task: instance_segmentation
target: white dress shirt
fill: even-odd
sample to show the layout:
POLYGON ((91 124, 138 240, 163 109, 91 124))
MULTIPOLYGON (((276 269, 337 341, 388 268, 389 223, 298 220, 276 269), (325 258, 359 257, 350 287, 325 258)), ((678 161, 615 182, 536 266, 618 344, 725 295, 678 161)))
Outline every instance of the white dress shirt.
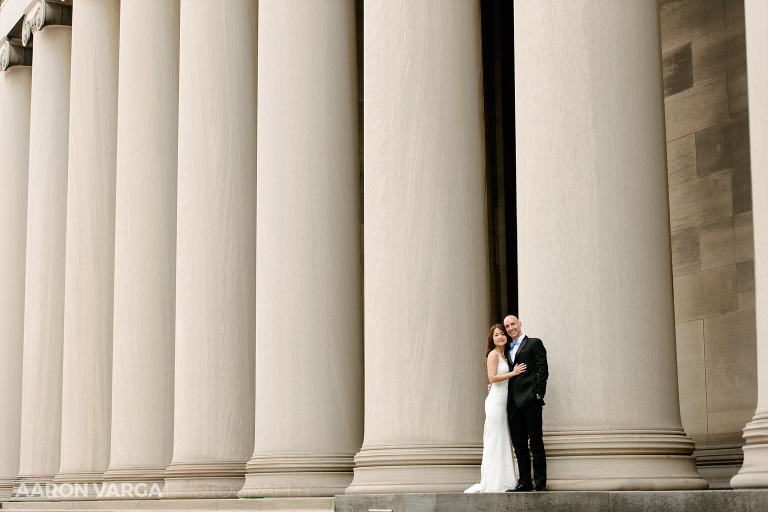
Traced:
POLYGON ((513 341, 513 343, 517 342, 517 344, 512 350, 510 354, 511 359, 510 364, 515 360, 516 354, 519 348, 520 348, 520 344, 525 336, 525 335, 521 333, 520 335, 517 339, 513 341))

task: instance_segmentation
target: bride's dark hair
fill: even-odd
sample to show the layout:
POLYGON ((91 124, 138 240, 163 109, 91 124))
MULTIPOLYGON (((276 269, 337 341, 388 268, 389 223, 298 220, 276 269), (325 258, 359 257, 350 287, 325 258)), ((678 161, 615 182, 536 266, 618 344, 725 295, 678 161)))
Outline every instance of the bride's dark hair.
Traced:
POLYGON ((490 329, 488 336, 488 340, 484 363, 487 367, 487 359, 490 352, 494 350, 495 346, 493 339, 494 331, 498 328, 506 337, 505 329, 502 324, 494 324, 490 329))

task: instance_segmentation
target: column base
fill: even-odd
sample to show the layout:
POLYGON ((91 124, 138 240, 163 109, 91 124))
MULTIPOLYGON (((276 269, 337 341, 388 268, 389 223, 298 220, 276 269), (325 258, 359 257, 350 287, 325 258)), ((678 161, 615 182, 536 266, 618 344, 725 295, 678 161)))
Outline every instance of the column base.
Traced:
POLYGON ((45 475, 33 476, 25 475, 17 477, 13 482, 13 489, 11 497, 11 501, 47 501, 47 489, 51 489, 54 483, 54 475, 45 475))
POLYGON ((470 445, 419 445, 364 447, 355 457, 354 477, 352 483, 346 490, 346 494, 430 493, 441 492, 461 492, 473 484, 479 482, 482 456, 482 444, 470 445))
POLYGON ((245 462, 216 462, 172 463, 166 471, 165 484, 162 492, 164 498, 179 499, 203 499, 236 498, 244 483, 245 462))
POLYGON ((103 481, 110 481, 143 482, 158 482, 163 483, 166 475, 166 467, 111 467, 103 474, 103 481))
POLYGON ((102 488, 103 476, 103 472, 67 472, 60 473, 54 477, 55 490, 55 494, 51 494, 48 499, 52 501, 82 501, 97 500, 101 497, 99 492, 102 488))
POLYGON ((0 498, 9 498, 12 496, 14 487, 14 478, 0 478, 0 498))
POLYGON ((743 431, 746 444, 743 448, 744 458, 743 466, 731 480, 731 485, 734 489, 741 488, 768 488, 768 414, 760 414, 755 416, 751 422, 747 424, 743 431))
POLYGON ((693 455, 696 459, 697 469, 700 475, 708 482, 710 490, 723 489, 731 489, 730 480, 737 474, 743 463, 743 453, 741 444, 729 447, 721 447, 705 448, 695 451, 693 455))
POLYGON ((284 455, 286 456, 265 456, 253 457, 246 466, 245 485, 237 495, 242 498, 283 497, 325 497, 342 494, 352 481, 353 455, 343 456, 284 455))
POLYGON ((162 490, 165 484, 166 467, 111 467, 103 474, 103 480, 106 485, 102 499, 158 499, 163 498, 162 490))
POLYGON ((614 490, 684 490, 707 489, 709 485, 697 472, 695 459, 692 455, 695 443, 680 430, 661 431, 653 430, 624 430, 620 431, 574 431, 545 433, 545 443, 547 458, 547 490, 577 490, 581 491, 614 490))
POLYGON ((101 483, 103 479, 103 472, 68 472, 66 473, 59 473, 53 478, 54 483, 101 483))

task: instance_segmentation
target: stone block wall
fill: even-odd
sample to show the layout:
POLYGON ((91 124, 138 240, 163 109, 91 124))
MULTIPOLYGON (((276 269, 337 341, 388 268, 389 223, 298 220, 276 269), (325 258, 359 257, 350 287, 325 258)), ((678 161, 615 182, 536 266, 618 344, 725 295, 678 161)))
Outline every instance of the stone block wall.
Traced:
POLYGON ((744 12, 743 0, 660 0, 660 5, 673 272, 681 412, 684 429, 696 441, 699 470, 713 488, 727 487, 730 478, 741 466, 742 427, 752 418, 756 404, 756 357, 754 267, 744 12))

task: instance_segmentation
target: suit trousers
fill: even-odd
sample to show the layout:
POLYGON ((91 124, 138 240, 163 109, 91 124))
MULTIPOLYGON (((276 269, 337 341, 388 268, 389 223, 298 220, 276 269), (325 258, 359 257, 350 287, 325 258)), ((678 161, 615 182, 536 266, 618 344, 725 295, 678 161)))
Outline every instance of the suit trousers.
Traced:
POLYGON ((525 484, 531 481, 531 455, 533 459, 533 472, 536 489, 543 489, 546 485, 546 458, 543 440, 542 423, 542 414, 543 404, 541 400, 535 400, 522 407, 511 406, 508 411, 510 434, 518 465, 519 477, 518 483, 525 484))

